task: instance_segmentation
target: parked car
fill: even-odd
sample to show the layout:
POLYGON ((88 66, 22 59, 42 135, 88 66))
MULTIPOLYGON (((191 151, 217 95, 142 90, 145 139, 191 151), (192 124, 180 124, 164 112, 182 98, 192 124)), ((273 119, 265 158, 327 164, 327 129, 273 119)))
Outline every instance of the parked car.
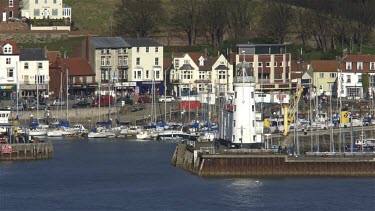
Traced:
POLYGON ((129 98, 125 97, 126 98, 121 98, 117 100, 117 104, 121 106, 123 103, 126 104, 133 105, 133 100, 129 98))
POLYGON ((45 110, 46 108, 49 109, 48 104, 47 106, 46 102, 39 102, 39 104, 37 107, 37 102, 32 102, 28 105, 28 109, 31 110, 36 110, 38 106, 39 111, 40 110, 45 110))
POLYGON ((65 106, 66 104, 64 100, 60 99, 55 99, 51 105, 52 106, 65 106))
POLYGON ((104 95, 99 97, 98 97, 92 101, 92 106, 106 106, 113 105, 114 103, 114 97, 110 95, 104 95))
POLYGON ((164 96, 166 97, 163 96, 159 98, 158 101, 161 102, 175 102, 175 98, 171 96, 164 96))
MULTIPOLYGON (((13 111, 17 111, 17 105, 11 105, 13 106, 8 106, 7 109, 13 111)), ((18 110, 20 111, 24 110, 24 108, 23 104, 18 104, 18 110)))
POLYGON ((147 96, 142 96, 138 98, 138 103, 152 103, 152 98, 147 96))
POLYGON ((84 108, 91 107, 91 103, 83 101, 81 101, 72 105, 72 108, 84 108))

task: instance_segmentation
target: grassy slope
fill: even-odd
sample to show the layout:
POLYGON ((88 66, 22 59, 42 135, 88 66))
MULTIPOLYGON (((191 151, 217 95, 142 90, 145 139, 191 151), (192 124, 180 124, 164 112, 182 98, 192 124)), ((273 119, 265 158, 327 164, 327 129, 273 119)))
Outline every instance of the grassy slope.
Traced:
POLYGON ((75 23, 77 27, 81 30, 95 31, 100 34, 106 35, 110 34, 111 16, 113 17, 115 16, 114 11, 121 0, 64 0, 64 3, 72 7, 72 19, 75 23))

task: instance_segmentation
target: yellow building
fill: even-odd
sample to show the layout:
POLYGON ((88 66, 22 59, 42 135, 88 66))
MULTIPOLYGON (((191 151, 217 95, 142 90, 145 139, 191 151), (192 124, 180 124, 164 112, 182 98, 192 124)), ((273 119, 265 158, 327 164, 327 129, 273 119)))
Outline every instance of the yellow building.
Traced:
POLYGON ((337 79, 337 73, 338 65, 337 61, 333 60, 312 60, 308 69, 309 74, 312 75, 312 82, 314 86, 317 90, 317 94, 320 95, 324 93, 326 95, 332 95, 332 92, 335 92, 334 87, 334 85, 337 79))

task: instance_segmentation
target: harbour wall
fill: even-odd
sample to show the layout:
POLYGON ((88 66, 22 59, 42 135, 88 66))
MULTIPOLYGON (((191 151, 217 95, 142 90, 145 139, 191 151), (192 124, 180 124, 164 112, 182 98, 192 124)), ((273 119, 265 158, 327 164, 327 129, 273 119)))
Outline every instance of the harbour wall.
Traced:
POLYGON ((251 177, 260 176, 337 176, 360 177, 375 177, 375 157, 374 153, 364 154, 357 154, 334 156, 324 156, 311 154, 307 157, 306 155, 295 157, 279 154, 274 154, 258 153, 261 151, 255 151, 247 150, 246 152, 237 150, 233 151, 229 149, 224 153, 218 153, 212 154, 207 151, 203 151, 196 148, 192 148, 185 144, 179 144, 176 148, 172 161, 172 165, 201 176, 228 177, 242 177, 247 176, 251 177))
POLYGON ((33 160, 44 159, 48 159, 52 158, 53 154, 53 146, 51 142, 45 142, 43 143, 32 143, 12 144, 8 144, 6 145, 11 146, 12 152, 10 153, 1 153, 0 161, 4 161, 25 160, 33 160))

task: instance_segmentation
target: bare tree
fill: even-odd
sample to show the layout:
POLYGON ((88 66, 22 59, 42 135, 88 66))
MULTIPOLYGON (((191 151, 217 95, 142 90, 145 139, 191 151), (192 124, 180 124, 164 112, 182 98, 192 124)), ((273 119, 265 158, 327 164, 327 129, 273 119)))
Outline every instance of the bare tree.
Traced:
POLYGON ((288 31, 288 29, 292 15, 292 5, 290 5, 288 0, 268 0, 266 4, 267 8, 265 11, 263 18, 263 23, 269 31, 273 34, 274 38, 279 42, 277 43, 284 43, 284 41, 288 31))
POLYGON ((246 31, 248 31, 252 20, 254 17, 255 5, 253 1, 254 0, 239 0, 235 2, 237 3, 232 4, 228 4, 226 16, 226 20, 228 28, 228 32, 231 39, 236 41, 245 35, 246 31))
POLYGON ((189 46, 195 44, 197 31, 198 29, 198 25, 201 13, 201 3, 200 5, 201 0, 175 0, 173 3, 173 11, 172 20, 171 22, 174 27, 178 29, 182 30, 186 33, 188 41, 189 46))
POLYGON ((162 17, 163 11, 161 3, 161 0, 122 0, 122 3, 117 12, 118 16, 117 33, 122 34, 126 34, 132 37, 148 37, 152 33, 157 30, 158 24, 162 17))
POLYGON ((208 28, 209 35, 211 39, 211 44, 216 48, 222 44, 226 23, 226 7, 229 2, 230 4, 230 2, 222 0, 203 0, 203 18, 208 28))

